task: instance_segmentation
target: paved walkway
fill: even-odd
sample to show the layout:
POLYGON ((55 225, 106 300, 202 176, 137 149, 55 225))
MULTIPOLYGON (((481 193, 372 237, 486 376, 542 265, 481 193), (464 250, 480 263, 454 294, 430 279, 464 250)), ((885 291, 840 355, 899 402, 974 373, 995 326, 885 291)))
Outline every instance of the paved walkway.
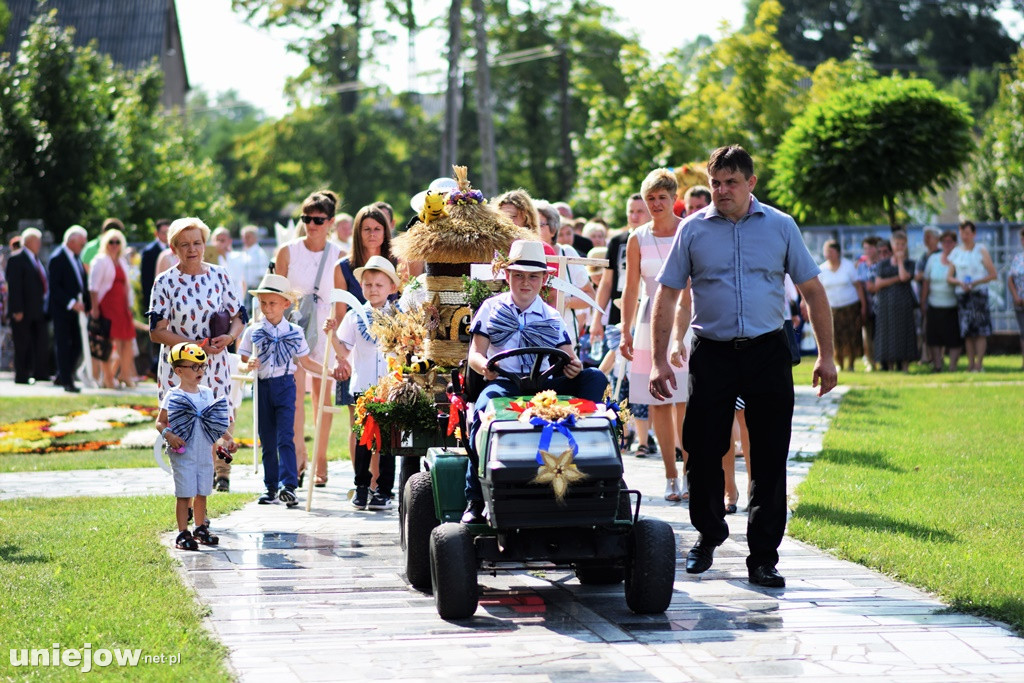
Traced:
MULTIPOLYGON (((317 490, 313 512, 252 504, 214 522, 222 546, 197 553, 170 552, 182 562, 182 574, 210 610, 208 626, 230 650, 230 664, 242 681, 354 680, 547 681, 830 680, 1024 681, 1024 641, 997 623, 950 612, 931 596, 855 564, 839 560, 787 537, 782 544, 780 568, 789 581, 786 589, 762 589, 746 583, 744 515, 729 516, 733 535, 717 553, 714 568, 700 576, 685 574, 682 559, 695 538, 685 506, 661 501, 664 482, 659 459, 627 460, 627 482, 645 492, 643 513, 666 520, 676 529, 679 561, 673 600, 665 615, 637 616, 626 609, 621 587, 582 587, 569 572, 535 568, 479 576, 484 596, 475 617, 465 623, 444 622, 437 617, 431 597, 408 588, 402 577, 396 512, 355 512, 347 503, 348 463, 333 463, 329 488, 317 490)), ((170 485, 162 472, 113 471, 0 475, 0 496, 34 495, 45 485, 67 495, 104 495, 170 485), (135 480, 129 490, 112 482, 128 475, 135 480)), ((791 455, 814 456, 841 394, 819 400, 803 389, 798 390, 791 455)), ((802 458, 790 464, 791 491, 811 464, 802 458)), ((239 467, 232 485, 237 490, 259 483, 239 467)), ((745 490, 746 478, 738 462, 739 489, 745 490)))

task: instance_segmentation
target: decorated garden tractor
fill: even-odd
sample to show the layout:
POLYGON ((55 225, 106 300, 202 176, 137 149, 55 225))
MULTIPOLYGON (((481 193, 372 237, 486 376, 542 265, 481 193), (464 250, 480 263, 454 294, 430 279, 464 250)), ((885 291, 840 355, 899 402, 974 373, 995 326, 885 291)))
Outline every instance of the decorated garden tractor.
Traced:
MULTIPOLYGON (((478 605, 477 573, 513 563, 539 563, 572 568, 582 584, 625 583, 626 604, 637 613, 661 613, 670 603, 675 571, 675 543, 672 528, 661 521, 639 518, 640 494, 626 487, 619 447, 622 424, 628 412, 609 402, 598 404, 539 390, 545 378, 561 373, 569 356, 551 347, 514 349, 491 358, 491 366, 517 384, 519 398, 499 399, 484 407, 474 443, 469 443, 470 423, 484 379, 468 368, 469 326, 475 307, 503 283, 479 270, 492 271, 490 263, 516 239, 536 238, 514 225, 470 187, 463 167, 455 168, 455 188, 445 193, 445 203, 425 201, 421 221, 393 242, 394 252, 406 262, 423 261, 426 269, 417 286, 406 287, 400 314, 372 325, 383 348, 415 363, 395 363, 391 373, 364 395, 356 409, 361 439, 391 442, 393 454, 401 457, 399 512, 407 578, 412 587, 434 594, 439 615, 449 620, 472 617, 478 605), (462 524, 469 453, 477 454, 486 510, 486 523, 462 524), (532 371, 524 375, 510 375, 493 363, 514 355, 532 356, 532 371), (422 338, 421 349, 414 354, 401 339, 422 338)), ((587 265, 593 260, 552 257, 563 275, 567 264, 587 265)), ((561 279, 558 305, 567 293, 582 295, 561 279)))
MULTIPOLYGON (((625 486, 619 443, 619 425, 622 416, 614 404, 597 404, 548 392, 535 393, 545 375, 560 372, 569 357, 555 348, 522 348, 493 356, 490 364, 518 354, 537 358, 529 376, 506 375, 518 383, 521 398, 498 398, 485 407, 475 442, 463 448, 434 447, 427 450, 427 471, 413 474, 405 484, 402 516, 406 573, 411 586, 434 594, 437 611, 446 620, 472 617, 478 605, 477 573, 509 563, 545 563, 572 568, 582 584, 611 584, 624 581, 627 606, 636 613, 662 613, 670 603, 675 572, 675 539, 671 527, 663 521, 639 517, 640 493, 625 486), (467 447, 477 451, 487 514, 485 524, 464 524, 459 521, 466 506, 467 447), (541 358, 553 360, 546 373, 538 372, 541 358)), ((467 369, 468 376, 450 400, 463 435, 481 377, 467 369)))

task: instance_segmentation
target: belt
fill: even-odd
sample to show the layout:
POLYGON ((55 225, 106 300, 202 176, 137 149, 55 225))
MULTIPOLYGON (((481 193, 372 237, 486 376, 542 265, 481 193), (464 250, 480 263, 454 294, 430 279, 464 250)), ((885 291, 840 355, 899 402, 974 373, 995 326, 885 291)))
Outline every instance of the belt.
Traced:
POLYGON ((753 337, 741 337, 728 340, 715 340, 705 337, 697 336, 701 343, 705 343, 720 346, 737 350, 741 350, 764 342, 779 334, 784 329, 780 327, 774 331, 753 337))

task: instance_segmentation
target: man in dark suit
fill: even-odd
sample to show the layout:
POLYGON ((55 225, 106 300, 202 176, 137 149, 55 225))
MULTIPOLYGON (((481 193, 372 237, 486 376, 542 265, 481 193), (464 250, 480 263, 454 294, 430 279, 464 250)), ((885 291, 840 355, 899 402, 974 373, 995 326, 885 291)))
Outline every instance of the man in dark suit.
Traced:
MULTIPOLYGON (((169 227, 171 223, 170 219, 162 218, 156 220, 154 232, 156 239, 149 243, 141 252, 140 280, 141 286, 141 294, 139 304, 139 312, 144 317, 150 306, 150 300, 156 273, 156 269, 160 254, 169 247, 167 241, 169 227)), ((159 347, 150 347, 151 365, 150 369, 152 377, 156 375, 159 357, 159 347)))
POLYGON ((79 256, 88 238, 84 228, 75 224, 65 232, 62 246, 51 257, 49 263, 49 282, 48 313, 53 322, 57 372, 56 383, 72 394, 81 390, 74 384, 74 373, 83 351, 79 313, 92 309, 86 273, 79 256))
POLYGON ((156 239, 145 246, 141 253, 141 263, 140 272, 141 290, 140 313, 144 316, 149 309, 150 299, 155 277, 158 260, 161 253, 168 248, 167 239, 168 231, 171 221, 163 218, 156 221, 154 230, 156 239))
POLYGON ((28 384, 48 379, 48 355, 49 337, 45 309, 45 301, 48 291, 48 279, 38 256, 41 246, 41 232, 33 227, 22 232, 22 250, 9 259, 6 272, 9 290, 9 305, 12 323, 12 337, 15 353, 15 383, 28 384))

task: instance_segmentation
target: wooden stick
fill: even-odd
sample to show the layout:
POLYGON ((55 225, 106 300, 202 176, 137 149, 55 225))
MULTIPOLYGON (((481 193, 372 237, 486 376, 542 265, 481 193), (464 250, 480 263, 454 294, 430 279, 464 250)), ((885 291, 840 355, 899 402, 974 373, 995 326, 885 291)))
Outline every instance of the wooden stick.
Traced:
MULTIPOLYGON (((261 444, 258 427, 259 411, 258 369, 252 369, 252 378, 253 386, 252 390, 253 402, 253 430, 254 434, 253 445, 253 470, 254 474, 258 473, 259 465, 259 449, 261 444)), ((253 343, 253 354, 257 359, 259 355, 258 346, 253 343)))
MULTIPOLYGON (((315 431, 312 456, 307 459, 307 471, 311 470, 307 490, 306 512, 311 511, 311 507, 316 476, 316 460, 320 442, 321 423, 324 411, 324 399, 327 382, 327 373, 329 354, 332 348, 329 334, 325 334, 323 359, 321 371, 321 385, 316 407, 315 431)), ((330 334, 334 334, 333 329, 330 334)))

